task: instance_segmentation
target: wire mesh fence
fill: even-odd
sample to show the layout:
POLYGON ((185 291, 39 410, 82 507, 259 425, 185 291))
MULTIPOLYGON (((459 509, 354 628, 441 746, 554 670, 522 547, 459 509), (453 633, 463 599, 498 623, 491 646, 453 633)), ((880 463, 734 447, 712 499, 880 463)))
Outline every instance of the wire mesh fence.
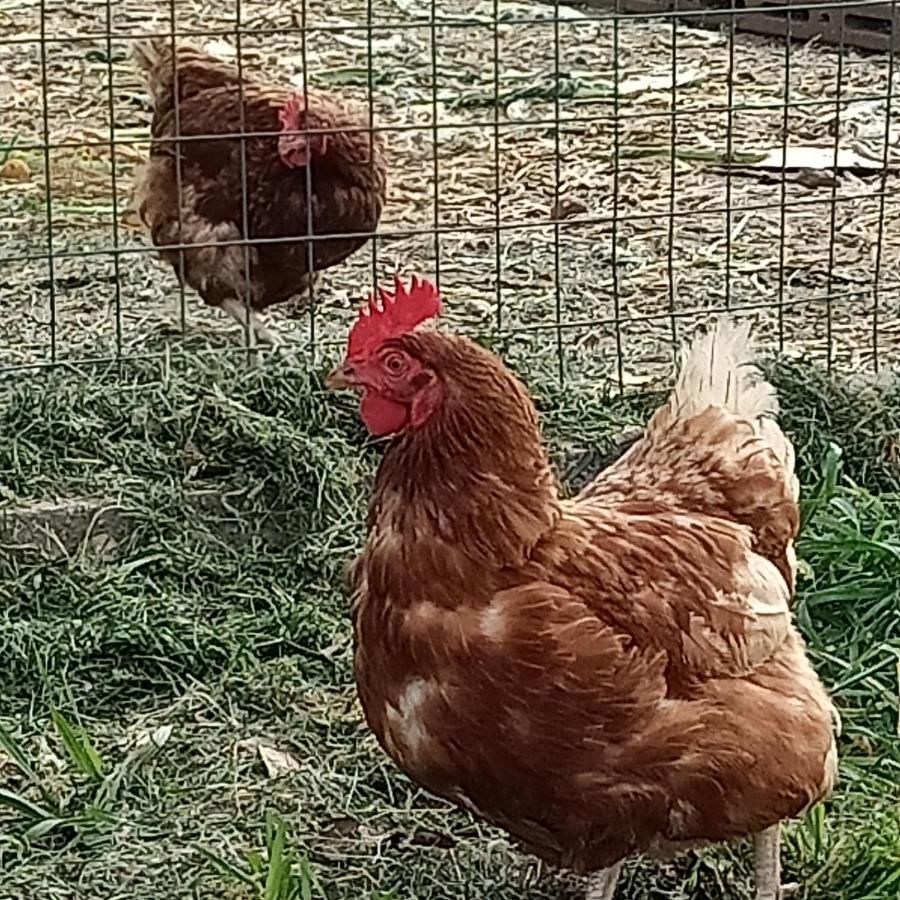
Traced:
MULTIPOLYGON (((830 364, 872 369, 900 359, 900 117, 896 115, 898 8, 892 3, 595 2, 587 6, 483 0, 347 0, 289 3, 125 0, 76 6, 50 0, 0 0, 0 263, 0 372, 120 360, 176 351, 217 353, 238 349, 251 336, 219 311, 205 309, 190 285, 188 246, 236 246, 269 272, 291 269, 278 254, 299 243, 315 270, 317 249, 348 233, 362 246, 321 273, 308 304, 278 299, 262 316, 291 350, 314 355, 344 335, 361 296, 399 271, 438 279, 451 323, 470 332, 494 333, 566 375, 603 375, 623 389, 639 386, 667 369, 678 340, 712 312, 731 309, 754 318, 765 341, 781 350, 814 354, 830 364), (286 206, 277 228, 254 227, 262 168, 277 166, 276 134, 245 127, 244 85, 264 81, 305 97, 318 93, 355 106, 358 126, 304 125, 307 140, 356 130, 384 141, 389 194, 377 225, 319 233, 313 204, 286 206), (131 56, 131 46, 149 37, 189 42, 238 70, 239 126, 221 120, 208 134, 175 110, 177 142, 151 137, 151 94, 131 56), (138 214, 135 179, 153 146, 167 145, 178 160, 175 189, 174 268, 163 264, 138 214), (198 199, 191 183, 188 142, 206 140, 236 146, 239 180, 198 199), (185 221, 197 216, 221 222, 223 202, 233 213, 230 231, 188 235, 185 221), (769 33, 746 34, 748 7, 763 7, 769 33), (258 161, 253 140, 269 141, 271 160, 258 161), (860 29, 883 49, 858 49, 860 29)), ((342 163, 324 153, 292 174, 296 192, 327 206, 342 163)))

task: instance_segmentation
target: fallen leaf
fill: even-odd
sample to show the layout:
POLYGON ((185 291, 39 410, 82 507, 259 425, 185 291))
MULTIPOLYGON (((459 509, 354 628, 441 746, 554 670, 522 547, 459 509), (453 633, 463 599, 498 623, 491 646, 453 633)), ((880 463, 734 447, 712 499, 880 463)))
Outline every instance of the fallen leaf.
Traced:
POLYGON ((683 69, 673 78, 671 74, 651 75, 644 75, 626 78, 618 83, 618 92, 620 97, 630 97, 647 92, 669 90, 675 87, 685 87, 701 82, 704 76, 702 71, 695 69, 683 69))
POLYGON ((152 748, 154 751, 161 748, 167 743, 171 736, 174 726, 166 724, 144 732, 139 736, 135 744, 135 748, 152 748))
POLYGON ((528 118, 531 114, 531 107, 529 101, 525 99, 517 99, 507 104, 505 110, 507 118, 511 120, 520 120, 528 118))
POLYGON ((0 169, 0 179, 10 181, 15 181, 22 182, 30 180, 32 174, 27 162, 20 158, 15 157, 7 160, 0 169))
POLYGON ((300 764, 295 758, 285 751, 280 751, 266 744, 258 743, 258 753, 266 769, 269 778, 276 778, 300 770, 300 764))
POLYGON ((371 49, 372 53, 399 50, 404 46, 404 39, 399 33, 395 33, 384 39, 373 39, 366 37, 356 37, 350 34, 343 34, 339 32, 333 32, 334 39, 339 42, 349 46, 361 49, 368 49, 371 42, 371 49))
POLYGON ((322 824, 322 834, 330 836, 343 838, 352 837, 358 834, 361 822, 354 818, 349 816, 333 817, 322 824))
POLYGON ((229 43, 220 39, 213 39, 204 43, 202 49, 209 54, 224 59, 234 58, 236 55, 236 49, 229 43))
POLYGON ((551 207, 551 219, 556 220, 561 220, 585 213, 589 210, 587 204, 579 198, 572 196, 560 196, 551 207))
POLYGON ((797 172, 796 182, 806 187, 812 188, 827 187, 831 187, 841 183, 836 173, 810 169, 802 169, 797 172))
POLYGON ((408 836, 407 842, 408 846, 419 847, 433 847, 443 849, 451 849, 456 846, 456 840, 449 835, 429 829, 417 829, 408 836))
POLYGON ((104 532, 95 532, 90 536, 85 549, 89 551, 92 556, 104 561, 109 561, 115 559, 118 547, 118 541, 111 535, 104 532))
POLYGON ((131 229, 138 230, 143 230, 144 226, 138 211, 133 208, 129 207, 122 211, 120 219, 121 224, 131 229))

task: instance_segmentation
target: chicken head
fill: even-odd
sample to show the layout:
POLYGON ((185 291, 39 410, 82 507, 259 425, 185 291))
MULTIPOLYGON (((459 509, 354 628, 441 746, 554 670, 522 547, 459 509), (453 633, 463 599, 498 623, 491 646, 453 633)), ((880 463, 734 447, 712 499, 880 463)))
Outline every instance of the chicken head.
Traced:
POLYGON ((380 290, 362 310, 349 338, 347 354, 343 364, 332 372, 327 382, 332 389, 353 388, 362 391, 361 415, 370 433, 380 436, 398 433, 409 427, 419 427, 427 421, 440 401, 441 385, 437 373, 414 353, 414 348, 404 345, 403 338, 424 322, 441 314, 440 294, 431 283, 413 278, 409 290, 396 278, 394 293, 380 290))
POLYGON ((283 132, 278 139, 278 151, 280 160, 289 168, 302 168, 308 165, 313 149, 323 155, 327 146, 327 136, 304 134, 303 130, 309 128, 307 120, 305 98, 299 94, 293 94, 279 110, 279 121, 283 132))

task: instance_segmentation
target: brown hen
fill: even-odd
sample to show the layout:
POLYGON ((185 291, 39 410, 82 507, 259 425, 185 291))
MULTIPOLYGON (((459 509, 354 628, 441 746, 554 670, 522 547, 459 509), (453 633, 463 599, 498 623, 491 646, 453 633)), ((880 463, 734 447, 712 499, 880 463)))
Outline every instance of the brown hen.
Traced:
POLYGON ((545 861, 592 875, 591 898, 610 900, 624 859, 637 852, 661 858, 695 844, 754 835, 758 899, 780 898, 779 823, 829 796, 838 773, 832 703, 812 668, 789 612, 796 568, 792 544, 799 521, 792 446, 775 421, 776 392, 748 366, 754 356, 747 328, 721 322, 685 352, 674 394, 630 450, 573 500, 561 500, 527 391, 498 358, 468 339, 416 327, 441 309, 435 289, 415 283, 365 310, 353 331, 345 361, 330 377, 330 386, 360 389, 362 416, 372 433, 394 435, 377 474, 366 548, 354 567, 355 674, 366 719, 386 752, 416 782, 502 828, 545 861))
POLYGON ((335 98, 319 92, 296 93, 291 87, 261 82, 244 73, 241 81, 237 69, 191 45, 178 44, 174 56, 169 39, 153 39, 136 44, 132 56, 146 75, 153 101, 152 146, 149 163, 139 179, 140 213, 164 259, 210 305, 221 307, 240 323, 247 323, 249 338, 275 343, 277 338, 262 325, 255 311, 311 292, 315 276, 323 270, 340 263, 367 241, 378 224, 385 198, 386 169, 382 139, 369 133, 364 118, 335 98), (164 247, 181 244, 193 245, 182 252, 164 247), (246 172, 246 204, 241 182, 246 172), (241 144, 238 134, 252 134, 241 144))

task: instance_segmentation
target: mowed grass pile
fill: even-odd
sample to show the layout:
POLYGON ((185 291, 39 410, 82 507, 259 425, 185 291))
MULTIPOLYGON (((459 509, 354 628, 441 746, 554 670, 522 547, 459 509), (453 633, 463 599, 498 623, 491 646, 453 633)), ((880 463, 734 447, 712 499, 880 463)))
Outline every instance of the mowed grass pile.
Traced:
MULTIPOLYGON (((2 548, 0 562, 0 900, 95 898, 328 898, 332 900, 519 900, 568 896, 579 887, 517 854, 500 835, 418 791, 385 760, 364 728, 352 685, 345 565, 363 541, 366 497, 380 450, 366 441, 350 398, 325 397, 320 376, 271 360, 258 370, 188 358, 173 375, 150 361, 103 373, 38 375, 0 382, 0 495, 5 506, 88 496, 106 498, 130 525, 112 542, 93 532, 70 557, 47 558, 21 548, 2 548), (211 490, 224 499, 216 504, 197 496, 211 490)), ((797 443, 806 499, 798 618, 815 659, 843 714, 842 783, 837 799, 787 832, 786 878, 803 883, 800 897, 893 900, 900 894, 900 750, 897 695, 900 652, 900 386, 886 379, 876 387, 832 381, 812 365, 792 360, 771 370, 783 397, 786 426, 797 443)), ((622 428, 642 421, 657 399, 617 400, 590 386, 556 387, 551 373, 532 366, 522 372, 539 399, 549 440, 566 479, 577 484, 594 471, 622 428)), ((621 898, 750 898, 748 847, 739 845, 686 856, 667 867, 633 864, 621 889, 621 898)))

